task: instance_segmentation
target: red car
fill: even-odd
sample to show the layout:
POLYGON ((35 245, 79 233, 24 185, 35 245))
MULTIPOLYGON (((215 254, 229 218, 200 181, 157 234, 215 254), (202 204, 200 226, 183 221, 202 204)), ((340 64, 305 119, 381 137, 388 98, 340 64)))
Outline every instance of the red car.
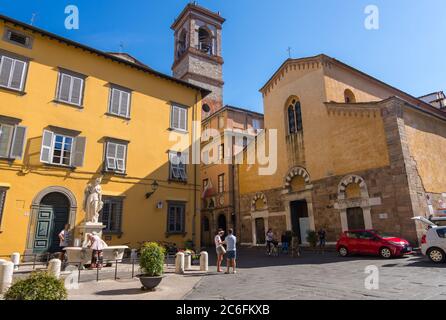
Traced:
POLYGON ((337 243, 336 249, 339 254, 344 257, 350 254, 376 255, 386 259, 389 259, 393 257, 398 257, 412 253, 412 248, 407 240, 400 238, 386 235, 374 230, 353 230, 351 231, 347 231, 343 233, 337 243))

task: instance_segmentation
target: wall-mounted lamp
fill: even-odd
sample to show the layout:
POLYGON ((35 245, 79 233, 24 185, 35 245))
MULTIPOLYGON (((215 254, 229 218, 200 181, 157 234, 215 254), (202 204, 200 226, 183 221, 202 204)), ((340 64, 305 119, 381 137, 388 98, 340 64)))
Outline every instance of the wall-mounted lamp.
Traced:
POLYGON ((146 193, 146 199, 149 199, 157 190, 159 186, 158 182, 156 180, 151 184, 152 190, 152 192, 146 193))

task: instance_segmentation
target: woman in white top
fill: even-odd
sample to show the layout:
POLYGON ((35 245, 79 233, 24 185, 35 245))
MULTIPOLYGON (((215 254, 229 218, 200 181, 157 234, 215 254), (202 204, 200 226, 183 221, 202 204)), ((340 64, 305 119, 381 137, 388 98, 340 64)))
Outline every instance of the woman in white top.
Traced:
POLYGON ((223 246, 223 242, 221 237, 224 235, 224 231, 221 229, 219 229, 214 239, 215 244, 216 248, 217 260, 217 272, 223 272, 223 270, 221 268, 221 264, 223 260, 225 252, 225 250, 223 246))
POLYGON ((103 256, 103 249, 107 247, 107 244, 96 234, 88 234, 87 236, 89 243, 89 248, 92 249, 92 256, 90 269, 97 268, 102 268, 103 256))

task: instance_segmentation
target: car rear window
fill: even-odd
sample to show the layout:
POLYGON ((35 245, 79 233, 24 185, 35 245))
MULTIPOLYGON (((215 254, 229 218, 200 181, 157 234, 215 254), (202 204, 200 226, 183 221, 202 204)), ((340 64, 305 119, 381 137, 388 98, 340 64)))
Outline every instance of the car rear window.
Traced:
POLYGON ((446 228, 437 228, 436 231, 439 237, 442 238, 446 238, 446 228))

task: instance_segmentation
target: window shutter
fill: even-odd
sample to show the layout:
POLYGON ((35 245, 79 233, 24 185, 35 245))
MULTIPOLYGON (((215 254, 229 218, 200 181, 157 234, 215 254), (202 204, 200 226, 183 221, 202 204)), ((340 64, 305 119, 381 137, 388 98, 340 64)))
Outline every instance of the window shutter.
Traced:
POLYGON ((15 128, 10 157, 14 159, 22 159, 25 142, 27 128, 23 126, 18 126, 15 128))
POLYGON ((78 105, 81 105, 82 91, 83 84, 83 80, 79 78, 72 78, 72 82, 71 99, 71 103, 78 105))
POLYGON ((14 89, 21 90, 22 90, 23 83, 24 73, 26 67, 26 63, 22 61, 18 60, 14 60, 14 65, 11 82, 10 87, 14 89))
POLYGON ((180 129, 185 130, 187 129, 187 110, 183 108, 180 108, 180 116, 179 125, 180 129))
POLYGON ((172 109, 172 125, 171 123, 172 128, 177 129, 179 128, 179 108, 175 106, 173 106, 172 109))
POLYGON ((120 113, 119 113, 121 116, 128 117, 129 102, 129 98, 130 94, 128 92, 122 91, 121 92, 120 111, 120 113))
POLYGON ((4 125, 4 124, 0 126, 0 157, 2 157, 7 158, 9 155, 12 137, 14 129, 14 127, 10 125, 4 125))
POLYGON ((116 168, 116 144, 108 142, 107 144, 106 157, 107 166, 107 170, 115 170, 116 168))
POLYGON ((118 144, 117 147, 116 151, 117 165, 117 169, 122 172, 126 171, 125 170, 125 162, 126 146, 124 145, 118 144))
POLYGON ((44 129, 43 135, 41 153, 41 162, 46 163, 50 163, 50 160, 53 142, 53 136, 54 136, 53 132, 48 131, 44 129))
POLYGON ((59 93, 59 95, 58 99, 65 102, 70 102, 69 100, 71 85, 71 77, 68 75, 61 73, 63 74, 60 74, 59 93))
POLYGON ((119 114, 119 110, 120 94, 118 90, 114 89, 112 89, 111 99, 110 112, 110 113, 115 114, 119 114))
POLYGON ((77 167, 82 167, 84 164, 84 158, 86 146, 86 137, 77 137, 74 142, 72 155, 71 156, 71 162, 72 166, 77 167))
POLYGON ((4 56, 3 56, 1 60, 0 80, 0 85, 3 86, 7 87, 9 86, 9 82, 11 71, 13 67, 13 61, 11 58, 4 56))

